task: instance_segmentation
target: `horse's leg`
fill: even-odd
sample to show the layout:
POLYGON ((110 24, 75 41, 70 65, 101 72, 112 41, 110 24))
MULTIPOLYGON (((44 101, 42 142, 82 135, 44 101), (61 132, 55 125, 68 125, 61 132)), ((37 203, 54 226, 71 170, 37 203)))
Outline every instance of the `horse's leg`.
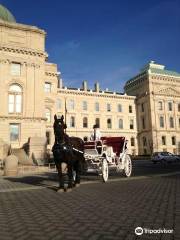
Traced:
POLYGON ((56 167, 58 171, 59 183, 59 187, 58 191, 61 190, 59 191, 64 190, 64 177, 62 173, 62 165, 61 167, 62 162, 58 162, 60 163, 56 164, 56 167))
POLYGON ((71 159, 69 159, 68 164, 68 179, 69 177, 68 182, 68 188, 70 191, 73 187, 73 168, 71 159))
POLYGON ((80 184, 80 177, 81 173, 80 168, 80 164, 79 160, 76 160, 74 167, 74 168, 76 172, 75 186, 78 187, 80 184))

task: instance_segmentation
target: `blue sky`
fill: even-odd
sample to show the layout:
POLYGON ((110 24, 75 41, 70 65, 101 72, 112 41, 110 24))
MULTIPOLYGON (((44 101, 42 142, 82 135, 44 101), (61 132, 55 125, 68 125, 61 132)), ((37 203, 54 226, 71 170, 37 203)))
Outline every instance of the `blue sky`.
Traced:
POLYGON ((98 81, 102 89, 109 88, 110 90, 123 91, 123 87, 126 81, 133 76, 149 61, 153 60, 164 65, 170 70, 180 72, 180 0, 155 0, 147 1, 135 0, 137 1, 129 0, 124 1, 118 0, 45 0, 36 0, 27 1, 19 0, 15 1, 11 0, 2 0, 1 3, 9 9, 16 18, 17 22, 37 26, 43 29, 47 32, 46 49, 49 55, 49 61, 57 63, 59 71, 61 71, 64 85, 71 87, 80 87, 83 80, 87 80, 89 87, 93 87, 95 82, 98 81))

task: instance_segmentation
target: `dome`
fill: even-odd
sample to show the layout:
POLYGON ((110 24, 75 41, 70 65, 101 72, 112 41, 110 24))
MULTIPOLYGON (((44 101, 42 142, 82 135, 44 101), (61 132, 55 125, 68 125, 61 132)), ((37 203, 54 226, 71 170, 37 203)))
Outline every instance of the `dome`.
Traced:
POLYGON ((2 5, 0 3, 0 20, 2 20, 10 22, 16 22, 15 18, 14 17, 9 10, 2 5))

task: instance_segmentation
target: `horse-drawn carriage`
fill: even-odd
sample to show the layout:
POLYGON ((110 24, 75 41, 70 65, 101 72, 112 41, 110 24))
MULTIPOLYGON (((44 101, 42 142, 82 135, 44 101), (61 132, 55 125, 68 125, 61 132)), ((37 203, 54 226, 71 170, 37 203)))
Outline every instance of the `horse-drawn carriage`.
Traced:
POLYGON ((132 170, 132 164, 130 156, 127 153, 127 140, 123 137, 101 137, 101 139, 96 141, 89 141, 84 143, 84 153, 85 161, 87 165, 87 172, 96 173, 100 175, 102 175, 103 180, 105 183, 108 179, 109 174, 109 170, 114 169, 118 172, 122 172, 126 177, 130 177, 132 170))
POLYGON ((55 114, 54 119, 54 126, 55 142, 52 149, 57 170, 58 170, 59 180, 59 191, 64 191, 65 189, 64 183, 65 185, 63 170, 64 166, 65 166, 69 180, 68 183, 68 189, 71 190, 73 186, 78 186, 80 182, 80 176, 81 172, 92 172, 96 173, 101 174, 104 182, 108 180, 109 173, 109 169, 115 168, 117 172, 118 171, 122 171, 127 178, 131 175, 132 167, 131 159, 127 153, 127 140, 123 137, 102 137, 98 140, 83 142, 83 140, 77 137, 70 137, 64 132, 67 127, 63 120, 64 119, 63 115, 59 120, 55 114))

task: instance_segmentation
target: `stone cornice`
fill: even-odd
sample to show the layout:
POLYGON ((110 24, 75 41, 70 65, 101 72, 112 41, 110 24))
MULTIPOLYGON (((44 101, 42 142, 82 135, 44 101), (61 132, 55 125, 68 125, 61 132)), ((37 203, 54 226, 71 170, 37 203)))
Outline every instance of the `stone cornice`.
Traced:
POLYGON ((58 94, 76 95, 87 96, 101 97, 106 98, 124 99, 129 100, 135 100, 136 98, 135 96, 123 95, 119 95, 115 93, 111 94, 102 92, 92 92, 94 91, 90 92, 77 90, 59 89, 58 90, 58 94))
MULTIPOLYGON (((30 62, 26 62, 21 60, 17 60, 17 62, 28 67, 32 67, 39 68, 41 67, 42 63, 36 64, 38 63, 30 62)), ((13 60, 9 59, 0 59, 0 63, 3 64, 10 64, 14 62, 13 60)))
POLYGON ((6 119, 15 120, 23 120, 38 121, 46 121, 46 118, 36 117, 25 117, 17 115, 3 115, 5 116, 1 115, 0 116, 0 121, 1 119, 4 120, 8 120, 6 119))
POLYGON ((179 84, 180 80, 180 77, 178 76, 169 76, 155 73, 151 73, 149 76, 152 78, 150 79, 159 80, 171 82, 178 82, 179 84))
POLYGON ((165 93, 154 93, 155 96, 162 96, 171 97, 180 98, 180 95, 177 95, 165 93))
POLYGON ((23 47, 19 48, 10 46, 5 45, 7 46, 3 46, 1 43, 0 47, 0 51, 9 52, 22 54, 27 55, 42 57, 47 58, 48 54, 46 52, 42 51, 36 51, 32 49, 28 48, 21 48, 23 47))
POLYGON ((0 26, 2 26, 15 29, 34 32, 41 34, 46 35, 46 32, 44 30, 37 28, 39 27, 28 25, 17 23, 9 22, 1 20, 0 21, 0 26))

